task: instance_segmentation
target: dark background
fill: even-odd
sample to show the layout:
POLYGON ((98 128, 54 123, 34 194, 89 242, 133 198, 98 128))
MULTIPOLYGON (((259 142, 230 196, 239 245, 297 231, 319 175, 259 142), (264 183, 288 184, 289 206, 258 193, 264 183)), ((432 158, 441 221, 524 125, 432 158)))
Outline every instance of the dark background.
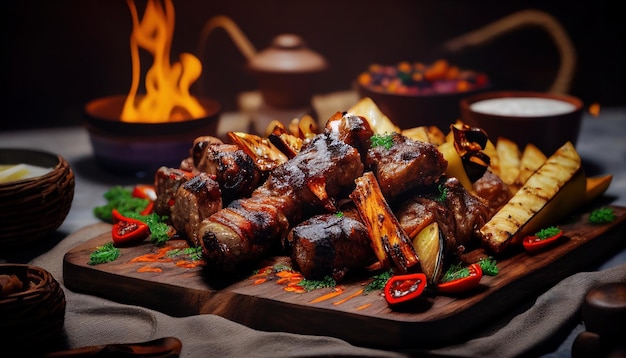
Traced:
MULTIPOLYGON (((539 9, 555 16, 567 31, 577 50, 577 68, 569 93, 580 97, 588 105, 597 101, 603 106, 626 105, 626 38, 623 12, 617 9, 619 2, 608 0, 593 1, 409 0, 362 1, 308 0, 295 1, 223 0, 208 1, 174 0, 176 23, 171 54, 174 61, 181 52, 192 52, 203 61, 203 75, 191 91, 217 98, 227 111, 236 109, 236 93, 256 89, 256 80, 244 71, 245 59, 224 31, 215 31, 204 44, 206 52, 197 54, 202 27, 214 15, 226 15, 232 18, 258 50, 265 48, 277 34, 291 32, 301 35, 311 48, 324 56, 331 67, 317 78, 317 94, 351 89, 355 77, 372 63, 395 64, 400 61, 429 61, 440 57, 439 47, 444 42, 522 9, 539 9)), ((2 82, 0 130, 82 124, 82 107, 90 100, 103 96, 128 93, 131 77, 129 38, 132 26, 129 9, 125 0, 26 0, 3 2, 0 6, 2 33, 2 82)), ((487 44, 444 57, 461 67, 484 71, 490 75, 496 88, 512 89, 547 90, 554 79, 559 63, 559 57, 553 42, 540 28, 528 28, 507 35, 487 44)), ((137 1, 141 16, 143 1, 137 1)))

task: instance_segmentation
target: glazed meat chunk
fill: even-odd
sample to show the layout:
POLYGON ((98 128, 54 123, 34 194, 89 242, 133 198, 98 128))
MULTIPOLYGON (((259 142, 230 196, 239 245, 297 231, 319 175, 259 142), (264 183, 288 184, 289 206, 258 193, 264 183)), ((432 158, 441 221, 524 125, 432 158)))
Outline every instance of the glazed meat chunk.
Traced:
POLYGON ((447 162, 440 151, 432 144, 407 138, 395 132, 392 136, 393 143, 390 148, 380 145, 371 147, 367 153, 366 164, 374 173, 379 183, 383 195, 387 198, 395 197, 418 186, 429 185, 437 181, 447 168, 447 162))

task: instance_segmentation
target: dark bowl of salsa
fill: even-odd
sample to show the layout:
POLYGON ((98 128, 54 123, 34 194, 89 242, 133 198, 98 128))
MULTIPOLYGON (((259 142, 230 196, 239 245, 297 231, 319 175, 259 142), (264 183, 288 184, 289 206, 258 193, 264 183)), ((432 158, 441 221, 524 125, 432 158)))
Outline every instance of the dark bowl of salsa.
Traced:
POLYGON ((431 63, 413 62, 401 62, 396 65, 385 65, 373 64, 358 76, 356 83, 359 96, 371 98, 385 115, 401 129, 407 129, 425 125, 436 125, 446 134, 449 130, 449 126, 459 119, 459 103, 462 98, 488 90, 491 86, 489 79, 486 74, 471 70, 463 69, 451 64, 446 60, 441 59, 431 63))

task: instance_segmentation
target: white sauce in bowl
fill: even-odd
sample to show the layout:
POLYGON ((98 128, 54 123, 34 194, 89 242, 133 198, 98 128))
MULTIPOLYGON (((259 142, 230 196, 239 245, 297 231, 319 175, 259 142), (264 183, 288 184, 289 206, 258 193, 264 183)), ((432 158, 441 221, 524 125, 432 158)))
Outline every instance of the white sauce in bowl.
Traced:
POLYGON ((0 164, 0 184, 19 180, 28 179, 44 175, 51 171, 54 168, 48 168, 27 164, 21 163, 17 164, 8 165, 0 164))
POLYGON ((573 104, 564 101, 546 98, 521 97, 517 98, 498 98, 482 100, 471 104, 470 109, 475 112, 495 115, 521 117, 530 117, 558 115, 573 112, 576 108, 573 104))

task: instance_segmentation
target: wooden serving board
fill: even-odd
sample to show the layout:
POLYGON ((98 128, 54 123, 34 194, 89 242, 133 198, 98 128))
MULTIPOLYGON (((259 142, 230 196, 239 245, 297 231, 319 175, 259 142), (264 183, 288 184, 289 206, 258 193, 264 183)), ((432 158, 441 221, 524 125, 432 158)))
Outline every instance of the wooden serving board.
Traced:
MULTIPOLYGON (((132 263, 130 259, 155 251, 155 247, 149 243, 122 249, 122 255, 114 262, 92 266, 87 264, 92 251, 98 246, 111 241, 109 224, 96 224, 88 230, 80 230, 76 235, 89 235, 84 242, 65 254, 63 264, 64 285, 74 291, 92 294, 124 303, 145 306, 177 317, 198 314, 216 314, 256 329, 318 335, 333 336, 361 346, 400 349, 434 347, 460 342, 471 332, 495 319, 504 313, 530 301, 563 278, 587 268, 625 246, 626 208, 613 205, 618 219, 607 225, 593 226, 588 223, 588 213, 579 214, 560 226, 564 231, 564 240, 550 250, 531 255, 520 251, 498 260, 499 275, 493 277, 484 275, 479 289, 469 294, 453 297, 427 295, 401 311, 392 310, 378 291, 359 295, 340 304, 336 303, 362 288, 368 277, 353 278, 342 284, 345 290, 341 295, 318 303, 313 300, 331 291, 325 288, 299 294, 285 291, 284 286, 273 281, 255 285, 249 277, 243 276, 227 281, 220 277, 212 277, 201 267, 186 269, 172 263, 132 263), (162 272, 137 272, 146 265, 162 268, 162 272)), ((270 263, 288 259, 283 257, 270 258, 270 263)), ((175 240, 171 244, 186 245, 183 241, 175 240)))

